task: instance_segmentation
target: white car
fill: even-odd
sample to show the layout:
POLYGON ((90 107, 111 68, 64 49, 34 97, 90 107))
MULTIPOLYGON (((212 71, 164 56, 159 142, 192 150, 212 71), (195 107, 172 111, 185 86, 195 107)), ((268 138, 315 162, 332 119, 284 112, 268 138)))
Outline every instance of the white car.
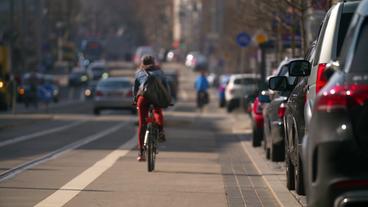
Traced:
POLYGON ((240 106, 240 103, 243 98, 243 101, 245 97, 253 95, 259 90, 259 86, 261 82, 261 79, 259 74, 234 74, 230 76, 228 85, 226 87, 225 92, 226 108, 228 112, 230 112, 235 108, 240 106))

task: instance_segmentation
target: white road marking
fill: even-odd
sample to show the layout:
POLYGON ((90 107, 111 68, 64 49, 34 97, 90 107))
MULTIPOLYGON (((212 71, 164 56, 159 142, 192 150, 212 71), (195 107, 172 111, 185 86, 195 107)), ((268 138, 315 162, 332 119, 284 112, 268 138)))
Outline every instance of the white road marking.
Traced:
POLYGON ((8 179, 15 176, 20 173, 35 166, 48 161, 56 158, 64 154, 89 143, 102 138, 108 135, 117 131, 121 128, 127 125, 129 123, 123 123, 114 126, 97 134, 92 135, 87 137, 83 139, 65 146, 57 150, 53 151, 38 158, 22 164, 16 167, 6 171, 0 174, 0 182, 8 179))
POLYGON ((0 147, 2 147, 14 144, 20 142, 28 140, 42 136, 65 130, 79 125, 85 122, 86 121, 79 121, 75 122, 71 123, 73 124, 66 125, 59 127, 54 128, 43 131, 30 134, 13 138, 0 142, 0 147))
POLYGON ((100 176, 114 165, 117 160, 124 156, 128 154, 132 148, 136 145, 136 135, 134 135, 129 141, 110 153, 102 159, 98 161, 92 166, 74 178, 55 192, 48 197, 37 204, 36 207, 55 207, 64 205, 80 193, 86 187, 100 176))

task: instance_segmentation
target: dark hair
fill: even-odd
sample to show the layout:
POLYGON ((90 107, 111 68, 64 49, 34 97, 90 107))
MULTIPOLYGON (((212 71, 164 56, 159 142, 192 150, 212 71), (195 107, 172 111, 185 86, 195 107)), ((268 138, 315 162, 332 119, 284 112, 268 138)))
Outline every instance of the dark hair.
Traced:
POLYGON ((144 66, 151 65, 155 64, 155 58, 153 56, 149 56, 150 55, 146 56, 143 56, 142 59, 142 63, 144 66))

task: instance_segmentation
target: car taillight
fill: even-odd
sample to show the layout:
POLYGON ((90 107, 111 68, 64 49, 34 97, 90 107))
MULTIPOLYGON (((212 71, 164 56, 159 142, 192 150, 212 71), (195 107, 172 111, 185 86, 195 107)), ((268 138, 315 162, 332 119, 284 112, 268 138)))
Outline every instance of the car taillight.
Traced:
POLYGON ((286 109, 286 107, 284 103, 283 103, 279 106, 278 113, 278 117, 281 119, 284 117, 286 109))
POLYGON ((326 84, 328 80, 327 79, 324 75, 324 72, 326 68, 326 64, 322 63, 324 64, 319 64, 318 67, 317 71, 316 88, 316 93, 318 93, 326 84))
POLYGON ((100 97, 98 96, 103 96, 103 93, 100 91, 96 91, 95 96, 100 97))
POLYGON ((355 85, 343 86, 339 85, 335 86, 327 91, 323 92, 316 102, 316 110, 326 112, 330 112, 336 110, 347 109, 350 107, 360 105, 364 105, 368 98, 368 85, 361 85, 353 84, 355 85))
POLYGON ((132 91, 130 91, 125 95, 128 97, 132 97, 133 96, 132 91))

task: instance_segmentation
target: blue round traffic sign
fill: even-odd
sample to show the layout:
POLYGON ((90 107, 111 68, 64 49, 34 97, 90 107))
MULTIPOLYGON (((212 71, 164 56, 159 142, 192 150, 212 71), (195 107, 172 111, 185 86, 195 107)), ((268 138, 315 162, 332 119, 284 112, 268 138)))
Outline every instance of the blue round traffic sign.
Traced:
POLYGON ((252 39, 247 33, 243 32, 242 32, 238 34, 236 38, 236 40, 237 44, 241 47, 246 47, 251 43, 252 39))

